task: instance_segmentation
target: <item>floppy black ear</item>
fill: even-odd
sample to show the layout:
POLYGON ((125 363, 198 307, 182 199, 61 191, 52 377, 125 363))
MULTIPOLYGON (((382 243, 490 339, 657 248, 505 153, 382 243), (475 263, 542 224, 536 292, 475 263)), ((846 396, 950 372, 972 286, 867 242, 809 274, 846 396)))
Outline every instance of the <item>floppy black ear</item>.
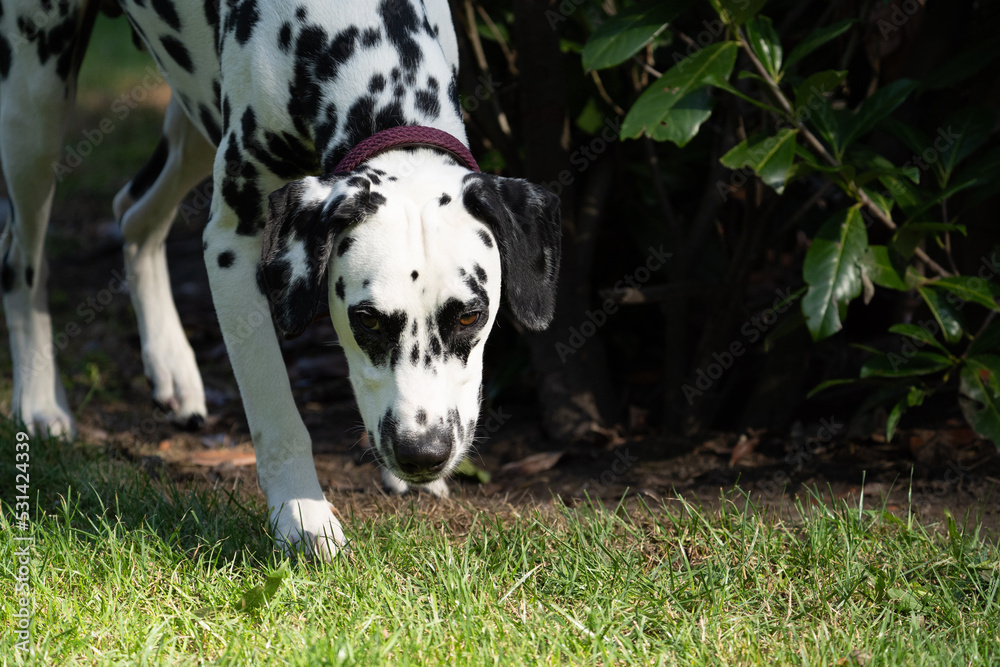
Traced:
POLYGON ((293 338, 301 334, 315 317, 335 236, 349 225, 373 213, 384 198, 378 193, 372 192, 366 179, 322 178, 308 177, 288 184, 270 194, 268 216, 264 231, 259 281, 270 303, 273 319, 286 338, 293 338))
POLYGON ((558 197, 541 187, 524 180, 471 172, 464 178, 463 204, 471 215, 491 227, 498 242, 503 271, 502 281, 508 304, 516 317, 525 327, 536 331, 545 329, 551 321, 554 313, 561 245, 560 204, 558 197))

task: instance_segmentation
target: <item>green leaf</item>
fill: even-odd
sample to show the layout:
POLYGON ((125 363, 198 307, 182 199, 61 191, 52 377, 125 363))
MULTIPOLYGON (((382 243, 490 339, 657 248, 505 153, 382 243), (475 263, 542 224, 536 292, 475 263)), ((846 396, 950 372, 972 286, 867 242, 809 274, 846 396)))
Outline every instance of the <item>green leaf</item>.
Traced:
POLYGON ((919 156, 931 145, 931 141, 929 137, 919 129, 890 116, 884 119, 881 124, 883 129, 901 141, 915 154, 919 156))
POLYGON ((923 344, 929 344, 938 349, 946 355, 950 355, 949 351, 939 342, 936 339, 932 333, 923 327, 916 324, 908 323, 901 323, 893 325, 889 328, 889 332, 907 336, 923 344))
POLYGON ((954 364, 949 358, 933 352, 918 351, 911 354, 892 352, 873 357, 863 364, 860 373, 860 378, 879 377, 893 378, 923 376, 939 372, 949 368, 954 364))
POLYGON ((724 22, 741 25, 752 19, 763 7, 768 0, 711 0, 711 4, 724 22))
POLYGON ((814 340, 820 340, 834 334, 841 329, 849 301, 861 294, 862 285, 860 264, 868 244, 866 229, 858 205, 836 214, 824 223, 806 254, 803 271, 804 278, 809 287, 803 299, 802 308, 810 332, 814 340))
POLYGON ((1000 313, 1000 305, 997 304, 998 288, 989 282, 974 276, 955 276, 927 282, 928 286, 949 291, 964 300, 973 302, 1000 313))
POLYGON ((594 31, 583 50, 582 57, 582 64, 585 71, 605 69, 619 64, 627 60, 641 49, 692 4, 694 0, 656 0, 631 7, 609 18, 594 31))
POLYGON ((989 439, 996 445, 1000 446, 1000 398, 997 394, 997 377, 995 368, 989 367, 997 364, 984 364, 980 358, 968 358, 960 373, 959 403, 967 422, 980 435, 989 439))
POLYGON ((886 426, 886 442, 891 441, 893 437, 899 421, 902 416, 908 408, 922 405, 924 399, 926 394, 923 390, 916 386, 911 386, 907 395, 899 399, 888 416, 886 426))
POLYGON ((899 227, 894 233, 891 240, 892 247, 904 257, 908 258, 912 256, 916 248, 928 235, 939 232, 957 232, 967 236, 966 229, 963 225, 956 225, 947 223, 925 222, 912 222, 899 227))
POLYGON ((290 577, 289 561, 285 560, 278 569, 273 571, 268 574, 264 585, 251 588, 244 593, 241 599, 235 606, 236 611, 246 613, 256 609, 273 599, 284 580, 290 577))
POLYGON ((577 127, 588 134, 596 134, 604 125, 606 117, 599 107, 597 102, 594 98, 590 98, 575 120, 575 123, 577 127))
POLYGON ((794 107, 799 118, 803 120, 809 120, 815 111, 822 106, 829 106, 828 97, 843 83, 848 71, 825 70, 812 74, 795 87, 794 95, 795 99, 794 107))
POLYGON ((733 67, 739 43, 730 41, 711 45, 680 61, 657 80, 643 93, 628 112, 622 126, 621 138, 636 138, 645 133, 653 139, 667 138, 667 128, 676 123, 682 124, 687 123, 688 127, 670 130, 670 136, 687 136, 691 132, 690 124, 698 118, 706 118, 704 96, 694 98, 681 107, 676 118, 671 112, 686 97, 705 86, 727 81, 733 67))
POLYGON ((946 185, 958 164, 978 149, 988 138, 995 124, 996 114, 992 109, 981 107, 963 108, 944 122, 934 143, 934 148, 940 155, 937 164, 942 174, 942 185, 946 185), (944 150, 938 151, 938 141, 947 146, 944 150))
POLYGON ((984 353, 1000 351, 1000 320, 994 320, 977 336, 970 346, 967 353, 970 356, 984 353))
POLYGON ((844 135, 841 140, 838 151, 842 155, 844 150, 852 143, 875 127, 880 121, 894 111, 917 86, 915 82, 905 79, 899 79, 881 88, 863 102, 852 116, 848 116, 844 128, 844 135))
POLYGON ((960 314, 953 308, 944 295, 937 291, 921 285, 917 290, 928 306, 941 329, 946 342, 954 344, 961 340, 964 330, 960 314))
POLYGON ((765 16, 759 16, 746 24, 747 38, 749 45, 768 73, 776 81, 780 80, 780 73, 782 62, 782 48, 779 36, 773 27, 771 19, 765 16))
POLYGON ((710 88, 706 86, 687 95, 676 103, 670 113, 667 121, 656 128, 650 137, 658 141, 670 141, 682 148, 696 136, 701 126, 711 115, 715 102, 710 88))
POLYGON ((489 472, 478 467, 468 458, 465 458, 455 469, 452 474, 458 477, 475 480, 481 484, 488 484, 491 480, 491 476, 489 472))
MULTIPOLYGON (((865 192, 880 211, 887 217, 891 219, 891 214, 892 210, 895 205, 895 200, 886 196, 880 192, 873 190, 865 190, 865 192)), ((860 182, 866 180, 865 174, 860 174, 855 182, 860 182)))
POLYGON ((838 37, 849 29, 856 19, 843 19, 823 28, 818 29, 814 31, 802 40, 789 54, 786 60, 786 67, 790 66, 821 46, 826 43, 838 37))
POLYGON ((831 387, 859 382, 857 378, 836 378, 824 381, 812 388, 807 394, 806 399, 810 398, 826 389, 831 387))
POLYGON ((795 142, 798 131, 786 128, 771 137, 760 134, 743 141, 725 154, 720 160, 723 165, 734 170, 749 166, 761 179, 765 184, 773 188, 778 194, 782 194, 786 181, 787 174, 795 156, 795 142))
POLYGON ((888 247, 879 245, 873 245, 868 247, 862 260, 861 265, 862 269, 872 282, 879 286, 900 291, 907 291, 911 289, 892 261, 888 247))
POLYGON ((915 186, 909 178, 888 174, 879 176, 879 180, 903 211, 911 218, 923 207, 925 203, 920 190, 915 186))

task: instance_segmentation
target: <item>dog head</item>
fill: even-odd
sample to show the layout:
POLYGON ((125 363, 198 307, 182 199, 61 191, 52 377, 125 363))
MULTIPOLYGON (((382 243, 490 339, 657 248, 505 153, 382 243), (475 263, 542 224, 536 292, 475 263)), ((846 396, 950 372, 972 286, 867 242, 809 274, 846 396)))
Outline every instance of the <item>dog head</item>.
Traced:
POLYGON ((526 181, 475 173, 445 161, 435 152, 421 149, 380 154, 350 174, 298 180, 272 193, 260 271, 276 324, 287 336, 299 335, 314 318, 326 276, 331 318, 348 360, 350 377, 371 444, 380 463, 404 481, 423 485, 450 472, 463 458, 474 437, 480 404, 483 348, 499 309, 502 287, 513 315, 530 330, 545 329, 553 315, 559 258, 560 222, 558 197, 526 181))

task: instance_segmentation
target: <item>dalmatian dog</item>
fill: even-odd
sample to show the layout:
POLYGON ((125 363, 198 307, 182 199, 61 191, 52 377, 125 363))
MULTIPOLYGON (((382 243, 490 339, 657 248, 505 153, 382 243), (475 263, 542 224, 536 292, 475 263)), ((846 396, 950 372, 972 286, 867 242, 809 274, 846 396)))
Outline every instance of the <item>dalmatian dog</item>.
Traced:
POLYGON ((282 546, 330 558, 346 543, 318 482, 307 431, 294 403, 276 332, 296 336, 313 320, 325 293, 361 413, 386 484, 398 492, 417 485, 445 495, 444 477, 461 461, 474 436, 479 410, 484 342, 496 319, 503 289, 510 311, 527 329, 542 330, 551 321, 558 268, 560 227, 558 198, 529 182, 480 173, 468 152, 457 89, 458 47, 446 0, 271 0, 1 0, 0 5, 0 150, 11 206, 1 243, 3 302, 14 364, 13 416, 34 432, 71 437, 75 427, 57 369, 45 287, 48 268, 42 252, 65 128, 74 102, 76 77, 97 12, 123 13, 173 89, 159 145, 146 165, 115 198, 114 210, 123 232, 126 274, 154 399, 180 424, 197 428, 206 414, 202 381, 171 296, 163 245, 180 200, 209 173, 215 187, 203 247, 215 307, 245 409, 275 537, 282 546))

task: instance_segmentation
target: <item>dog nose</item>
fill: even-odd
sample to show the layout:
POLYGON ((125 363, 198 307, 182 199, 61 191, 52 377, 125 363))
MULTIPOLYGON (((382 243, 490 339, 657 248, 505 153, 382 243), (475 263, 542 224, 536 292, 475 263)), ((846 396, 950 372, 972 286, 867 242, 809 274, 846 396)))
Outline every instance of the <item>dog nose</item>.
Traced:
POLYGON ((396 461, 402 471, 406 474, 435 473, 441 471, 445 466, 450 456, 451 444, 440 438, 406 438, 396 443, 396 461))

